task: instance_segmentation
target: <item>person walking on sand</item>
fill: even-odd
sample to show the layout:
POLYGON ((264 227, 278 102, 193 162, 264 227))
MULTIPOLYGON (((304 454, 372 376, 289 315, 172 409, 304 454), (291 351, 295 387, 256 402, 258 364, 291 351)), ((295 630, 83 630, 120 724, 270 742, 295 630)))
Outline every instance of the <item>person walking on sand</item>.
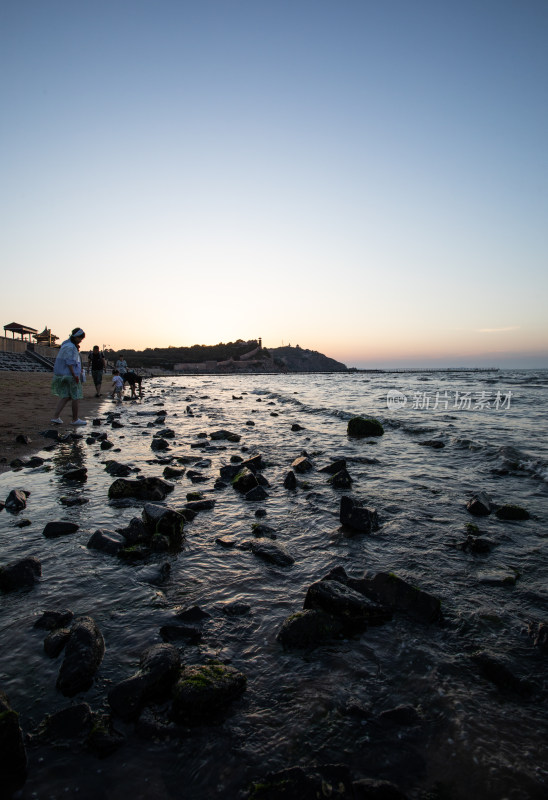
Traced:
POLYGON ((128 367, 127 363, 122 354, 120 354, 118 359, 116 362, 115 367, 118 371, 122 379, 127 371, 128 371, 128 367))
POLYGON ((91 353, 90 366, 92 376, 96 391, 96 397, 101 397, 101 390, 103 371, 105 368, 105 359, 103 354, 96 345, 91 353))
POLYGON ((117 369, 114 369, 112 375, 112 398, 116 398, 120 402, 122 399, 123 387, 124 385, 122 377, 117 369))
POLYGON ((63 424, 60 414, 67 403, 71 400, 72 420, 71 424, 77 426, 87 425, 86 421, 80 419, 78 413, 80 400, 83 396, 83 379, 84 373, 79 352, 80 345, 85 336, 84 331, 78 327, 73 329, 69 339, 63 342, 57 355, 54 366, 54 375, 51 387, 52 394, 56 395, 59 399, 54 411, 54 416, 51 422, 58 425, 63 424))

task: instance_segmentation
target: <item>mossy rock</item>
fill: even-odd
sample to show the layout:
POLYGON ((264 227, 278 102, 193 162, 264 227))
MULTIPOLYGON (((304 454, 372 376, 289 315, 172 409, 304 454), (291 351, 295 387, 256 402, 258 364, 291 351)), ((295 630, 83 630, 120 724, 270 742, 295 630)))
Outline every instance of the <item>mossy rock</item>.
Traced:
POLYGON ((173 693, 172 715, 175 721, 181 722, 192 725, 206 724, 217 717, 225 711, 230 703, 242 694, 246 687, 247 679, 245 675, 232 667, 221 664, 214 663, 204 665, 190 666, 183 669, 180 677, 174 688, 173 693))
POLYGON ((517 505, 507 504, 496 510, 495 514, 499 520, 504 520, 515 521, 526 520, 530 518, 529 512, 525 509, 517 505))
POLYGON ((347 432, 348 436, 355 437, 359 437, 382 436, 384 433, 384 429, 381 423, 377 420, 373 418, 355 417, 348 421, 347 432))

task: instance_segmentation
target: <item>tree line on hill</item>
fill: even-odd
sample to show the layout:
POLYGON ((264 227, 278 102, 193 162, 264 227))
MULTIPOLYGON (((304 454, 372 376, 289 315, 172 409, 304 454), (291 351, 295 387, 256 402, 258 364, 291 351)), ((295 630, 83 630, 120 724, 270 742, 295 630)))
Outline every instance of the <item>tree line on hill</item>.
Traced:
MULTIPOLYGON (((196 344, 189 347, 178 347, 172 346, 161 348, 147 348, 143 350, 124 349, 120 350, 105 350, 105 356, 111 362, 115 362, 120 354, 126 359, 129 368, 141 367, 146 368, 160 368, 172 370, 175 364, 182 363, 190 363, 195 364, 210 361, 225 361, 231 358, 236 361, 243 355, 259 347, 259 340, 250 340, 246 341, 239 339, 235 342, 221 343, 214 345, 200 345, 196 344)), ((268 358, 268 352, 262 348, 257 357, 268 358)))

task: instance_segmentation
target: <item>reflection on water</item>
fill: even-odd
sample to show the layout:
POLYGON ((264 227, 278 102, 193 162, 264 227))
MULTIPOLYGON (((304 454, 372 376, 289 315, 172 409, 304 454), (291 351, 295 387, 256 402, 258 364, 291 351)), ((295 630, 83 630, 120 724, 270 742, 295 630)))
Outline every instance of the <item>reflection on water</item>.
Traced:
POLYGON ((545 681, 544 661, 525 632, 528 622, 547 620, 545 535, 547 443, 537 433, 547 426, 546 373, 156 378, 147 385, 147 397, 117 406, 105 400, 101 426, 89 429, 83 437, 45 454, 52 472, 40 469, 0 475, 0 498, 19 486, 31 492, 24 514, 33 524, 17 529, 17 518, 1 513, 2 563, 35 554, 42 564, 42 580, 30 591, 2 596, 0 685, 30 732, 43 716, 68 704, 54 689, 60 659, 51 662, 42 652, 42 635, 31 627, 43 608, 69 607, 98 621, 108 648, 94 687, 82 697, 95 709, 106 708, 106 693, 112 684, 135 672, 142 650, 160 640, 160 626, 173 622, 174 610, 197 604, 209 613, 200 644, 179 646, 186 664, 215 656, 248 674, 248 690, 221 726, 197 729, 188 738, 159 745, 139 738, 130 726, 116 724, 127 736, 126 744, 103 763, 81 753, 30 749, 30 775, 21 797, 56 797, 77 789, 79 797, 234 797, 249 778, 299 763, 347 763, 357 777, 374 775, 395 781, 413 796, 440 783, 449 798, 538 797, 545 786, 548 760, 542 746, 548 732, 545 704, 537 698, 505 696, 479 675, 470 656, 479 649, 507 659, 542 689, 545 681), (353 639, 333 642, 308 653, 283 652, 275 636, 284 618, 302 608, 307 587, 336 565, 359 577, 366 571, 392 571, 440 597, 446 624, 432 628, 398 617, 353 639), (180 508, 191 490, 216 499, 214 510, 201 512, 188 526, 181 554, 156 554, 149 563, 170 563, 168 580, 152 584, 141 567, 86 549, 89 536, 98 528, 118 529, 140 514, 141 504, 108 502, 108 489, 113 480, 103 467, 110 458, 139 469, 138 475, 161 477, 167 459, 204 479, 195 485, 186 474, 174 480, 174 489, 165 502, 180 508), (340 494, 317 469, 337 458, 344 458, 353 480, 352 494, 378 509, 380 529, 370 536, 344 536, 339 523, 340 494), (387 392, 513 392, 511 408, 505 411, 386 407, 387 392), (265 462, 268 500, 249 503, 230 487, 214 489, 221 466, 260 452, 265 462), (252 537, 257 508, 265 508, 265 521, 292 554, 296 564, 280 568, 260 561, 249 550, 219 547, 217 537, 233 538, 237 545, 252 537), (493 516, 476 520, 465 511, 466 500, 478 490, 488 491, 496 501, 525 505, 532 519, 520 523, 502 523, 493 516), (382 439, 351 440, 346 435, 346 421, 356 413, 377 416, 386 425, 382 439), (464 553, 455 546, 464 539, 469 521, 495 544, 489 554, 464 553), (305 450, 316 469, 300 477, 294 491, 282 487, 292 461, 305 450), (379 722, 382 711, 411 704, 418 711, 414 725, 389 725, 379 722), (41 534, 46 521, 73 520, 80 528, 74 535, 48 541, 41 534), (169 426, 176 434, 163 453, 150 448, 156 433, 169 426), (247 602, 252 610, 244 616, 230 617, 222 611, 229 601, 247 602), (515 586, 485 581, 484 574, 520 573, 515 586), (101 451, 100 441, 88 443, 90 429, 108 432, 114 448, 101 451), (62 477, 69 468, 86 467, 88 480, 71 483, 62 477), (210 433, 224 429, 242 436, 239 442, 210 439, 210 433), (115 408, 123 428, 106 424, 106 412, 115 408), (85 505, 67 506, 60 502, 62 496, 89 501, 85 505), (440 439, 445 447, 424 447, 420 441, 440 439))

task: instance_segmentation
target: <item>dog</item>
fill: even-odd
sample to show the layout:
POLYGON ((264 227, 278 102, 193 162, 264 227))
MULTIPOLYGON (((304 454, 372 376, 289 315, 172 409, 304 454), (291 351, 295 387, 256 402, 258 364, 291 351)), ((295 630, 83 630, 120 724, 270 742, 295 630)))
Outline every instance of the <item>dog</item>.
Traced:
POLYGON ((142 377, 138 375, 134 372, 126 372, 123 377, 124 387, 127 382, 130 386, 131 392, 131 398, 136 397, 136 387, 138 384, 139 390, 139 396, 142 397, 142 377))

